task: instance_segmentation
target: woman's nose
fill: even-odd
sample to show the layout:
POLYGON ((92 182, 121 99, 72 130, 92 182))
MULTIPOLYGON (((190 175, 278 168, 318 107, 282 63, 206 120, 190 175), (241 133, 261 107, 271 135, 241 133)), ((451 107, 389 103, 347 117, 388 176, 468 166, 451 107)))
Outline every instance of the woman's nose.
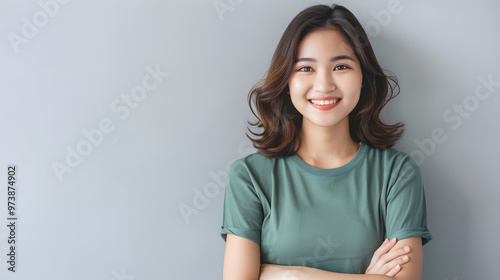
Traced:
POLYGON ((315 78, 314 82, 313 89, 314 90, 318 92, 330 92, 336 89, 333 73, 329 71, 318 71, 315 78))

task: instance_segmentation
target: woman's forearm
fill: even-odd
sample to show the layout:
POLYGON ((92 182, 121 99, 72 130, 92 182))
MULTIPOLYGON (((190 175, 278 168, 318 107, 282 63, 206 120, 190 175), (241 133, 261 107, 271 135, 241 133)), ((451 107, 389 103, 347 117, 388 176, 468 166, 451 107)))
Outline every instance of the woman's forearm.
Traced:
POLYGON ((366 274, 351 274, 337 273, 309 267, 299 266, 286 266, 270 264, 262 264, 260 272, 260 280, 286 279, 295 280, 371 280, 412 280, 421 279, 422 264, 423 260, 422 251, 422 243, 420 237, 411 237, 396 242, 395 238, 391 240, 387 240, 375 251, 366 274), (411 257, 412 261, 408 261, 411 257))
POLYGON ((298 278, 301 280, 357 280, 355 279, 364 280, 388 280, 394 278, 387 276, 383 275, 367 274, 354 274, 338 273, 317 269, 305 267, 299 267, 300 270, 303 270, 303 278, 298 278))
POLYGON ((301 280, 373 280, 389 280, 394 278, 387 276, 382 275, 364 274, 351 274, 337 273, 313 268, 297 266, 286 266, 263 264, 261 267, 261 272, 259 280, 273 280, 278 279, 301 280))

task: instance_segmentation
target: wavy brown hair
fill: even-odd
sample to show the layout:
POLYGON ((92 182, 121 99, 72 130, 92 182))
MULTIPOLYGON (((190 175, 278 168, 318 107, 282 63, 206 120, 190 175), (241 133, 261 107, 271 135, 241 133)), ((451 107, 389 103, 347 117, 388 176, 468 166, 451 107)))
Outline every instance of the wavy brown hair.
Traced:
POLYGON ((300 147, 300 139, 299 134, 302 124, 302 115, 295 109, 288 93, 288 82, 293 70, 300 42, 308 34, 314 31, 327 29, 339 31, 346 38, 355 54, 358 58, 362 69, 363 85, 358 103, 349 116, 349 127, 351 139, 356 142, 363 142, 372 147, 383 149, 391 148, 401 138, 403 131, 403 123, 388 125, 381 121, 380 114, 385 105, 400 92, 396 77, 385 74, 377 60, 367 35, 356 17, 346 8, 340 5, 327 6, 323 5, 316 5, 303 10, 290 22, 278 44, 266 76, 251 89, 248 96, 249 107, 257 120, 252 126, 257 127, 260 132, 249 131, 254 137, 247 134, 256 149, 263 155, 275 158, 288 156, 296 153, 300 147))

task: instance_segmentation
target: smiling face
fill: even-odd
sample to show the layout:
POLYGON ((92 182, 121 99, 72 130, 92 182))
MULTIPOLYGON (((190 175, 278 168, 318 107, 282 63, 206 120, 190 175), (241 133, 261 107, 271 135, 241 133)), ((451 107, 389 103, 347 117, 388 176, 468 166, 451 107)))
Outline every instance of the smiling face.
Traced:
POLYGON ((295 66, 288 83, 291 100, 294 106, 303 115, 303 126, 335 127, 344 122, 348 122, 348 116, 358 103, 362 85, 362 73, 360 64, 348 42, 340 32, 333 30, 318 30, 310 33, 303 39, 299 45, 295 66))

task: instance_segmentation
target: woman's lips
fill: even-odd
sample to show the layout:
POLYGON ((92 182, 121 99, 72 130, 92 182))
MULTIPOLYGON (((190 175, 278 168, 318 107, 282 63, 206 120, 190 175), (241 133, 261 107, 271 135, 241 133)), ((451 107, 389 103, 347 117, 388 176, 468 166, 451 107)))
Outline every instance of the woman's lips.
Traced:
POLYGON ((333 98, 328 98, 310 99, 308 100, 311 105, 316 108, 324 111, 329 110, 337 106, 341 100, 341 98, 335 98, 331 97, 333 98))

